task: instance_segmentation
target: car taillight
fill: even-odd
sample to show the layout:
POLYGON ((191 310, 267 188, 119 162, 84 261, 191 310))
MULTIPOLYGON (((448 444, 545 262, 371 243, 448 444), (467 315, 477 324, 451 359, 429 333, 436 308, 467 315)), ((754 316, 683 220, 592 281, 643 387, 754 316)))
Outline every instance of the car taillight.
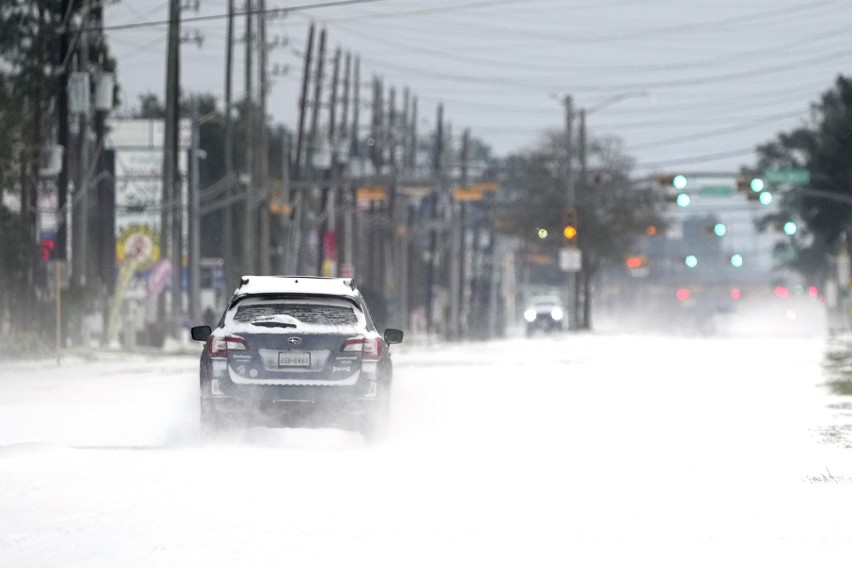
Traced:
POLYGON ((208 352, 211 358, 226 358, 229 350, 237 350, 242 351, 247 350, 247 342, 243 338, 236 336, 227 336, 223 338, 211 335, 208 341, 208 352))
POLYGON ((374 338, 354 337, 345 340, 342 349, 345 352, 362 352, 362 360, 377 360, 381 357, 383 346, 383 342, 381 338, 374 338))

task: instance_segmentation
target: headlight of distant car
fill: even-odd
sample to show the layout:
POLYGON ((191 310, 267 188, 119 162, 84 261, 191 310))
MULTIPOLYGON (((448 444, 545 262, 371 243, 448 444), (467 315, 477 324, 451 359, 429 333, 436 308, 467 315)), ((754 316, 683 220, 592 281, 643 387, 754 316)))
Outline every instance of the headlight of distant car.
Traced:
POLYGON ((533 322, 536 318, 536 312, 534 309, 530 308, 531 309, 527 309, 524 313, 524 316, 525 320, 529 322, 533 322))
POLYGON ((556 321, 560 321, 563 317, 563 312, 559 307, 555 308, 551 311, 551 315, 552 319, 556 321))

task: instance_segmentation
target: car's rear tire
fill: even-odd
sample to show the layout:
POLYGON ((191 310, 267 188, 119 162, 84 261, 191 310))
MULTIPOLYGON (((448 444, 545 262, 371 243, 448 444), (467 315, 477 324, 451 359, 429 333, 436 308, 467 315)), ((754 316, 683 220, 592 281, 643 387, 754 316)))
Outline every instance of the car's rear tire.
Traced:
POLYGON ((377 398, 375 406, 362 416, 359 425, 359 430, 363 436, 367 444, 373 444, 385 438, 388 430, 390 417, 390 387, 379 382, 378 387, 377 398))
POLYGON ((200 403, 199 430, 201 439, 206 440, 217 437, 223 430, 223 423, 222 418, 209 402, 201 398, 200 403))

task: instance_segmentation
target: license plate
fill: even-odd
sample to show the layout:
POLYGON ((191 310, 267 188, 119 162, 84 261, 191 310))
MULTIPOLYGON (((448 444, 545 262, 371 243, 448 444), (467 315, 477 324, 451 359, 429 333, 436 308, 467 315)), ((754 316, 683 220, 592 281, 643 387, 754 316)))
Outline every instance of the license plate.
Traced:
POLYGON ((311 363, 311 354, 308 352, 300 352, 289 351, 285 352, 279 352, 278 357, 278 363, 279 367, 310 367, 311 363))

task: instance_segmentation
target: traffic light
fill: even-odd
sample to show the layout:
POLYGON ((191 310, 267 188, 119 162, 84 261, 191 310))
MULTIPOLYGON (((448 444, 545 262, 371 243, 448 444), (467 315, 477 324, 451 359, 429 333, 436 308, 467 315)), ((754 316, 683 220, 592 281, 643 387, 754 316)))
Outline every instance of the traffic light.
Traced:
POLYGON ((789 236, 795 235, 797 231, 797 227, 796 223, 792 221, 787 221, 783 226, 783 232, 789 236))
POLYGON ((53 259, 55 255, 56 251, 56 244, 54 238, 41 238, 39 245, 39 254, 42 261, 47 262, 53 259))
POLYGON ((689 255, 685 257, 684 262, 687 267, 691 269, 697 267, 698 263, 698 259, 697 256, 693 255, 689 255))
POLYGON ((577 210, 572 209, 565 212, 563 216, 563 237, 570 243, 575 242, 578 232, 578 227, 577 210))
POLYGON ((682 174, 662 174, 656 177, 658 184, 663 188, 665 201, 676 203, 682 207, 688 206, 690 202, 690 198, 684 191, 688 185, 688 180, 686 176, 682 174))
POLYGON ((709 235, 714 235, 718 237, 724 236, 727 232, 727 228, 725 224, 721 223, 717 223, 713 224, 709 224, 705 225, 704 232, 709 235))
POLYGON ((737 178, 737 190, 744 194, 749 201, 762 200, 762 194, 766 188, 766 183, 762 178, 758 177, 745 175, 737 178))
POLYGON ((641 256, 631 256, 626 259, 625 264, 627 268, 631 269, 635 269, 642 268, 645 264, 647 260, 647 257, 641 256))
POLYGON ((688 180, 686 176, 682 174, 662 174, 657 176, 658 185, 665 187, 673 187, 678 190, 685 190, 688 184, 688 180))
POLYGON ((730 262, 733 267, 736 268, 741 268, 743 265, 743 259, 742 255, 738 254, 733 254, 730 258, 730 262))

